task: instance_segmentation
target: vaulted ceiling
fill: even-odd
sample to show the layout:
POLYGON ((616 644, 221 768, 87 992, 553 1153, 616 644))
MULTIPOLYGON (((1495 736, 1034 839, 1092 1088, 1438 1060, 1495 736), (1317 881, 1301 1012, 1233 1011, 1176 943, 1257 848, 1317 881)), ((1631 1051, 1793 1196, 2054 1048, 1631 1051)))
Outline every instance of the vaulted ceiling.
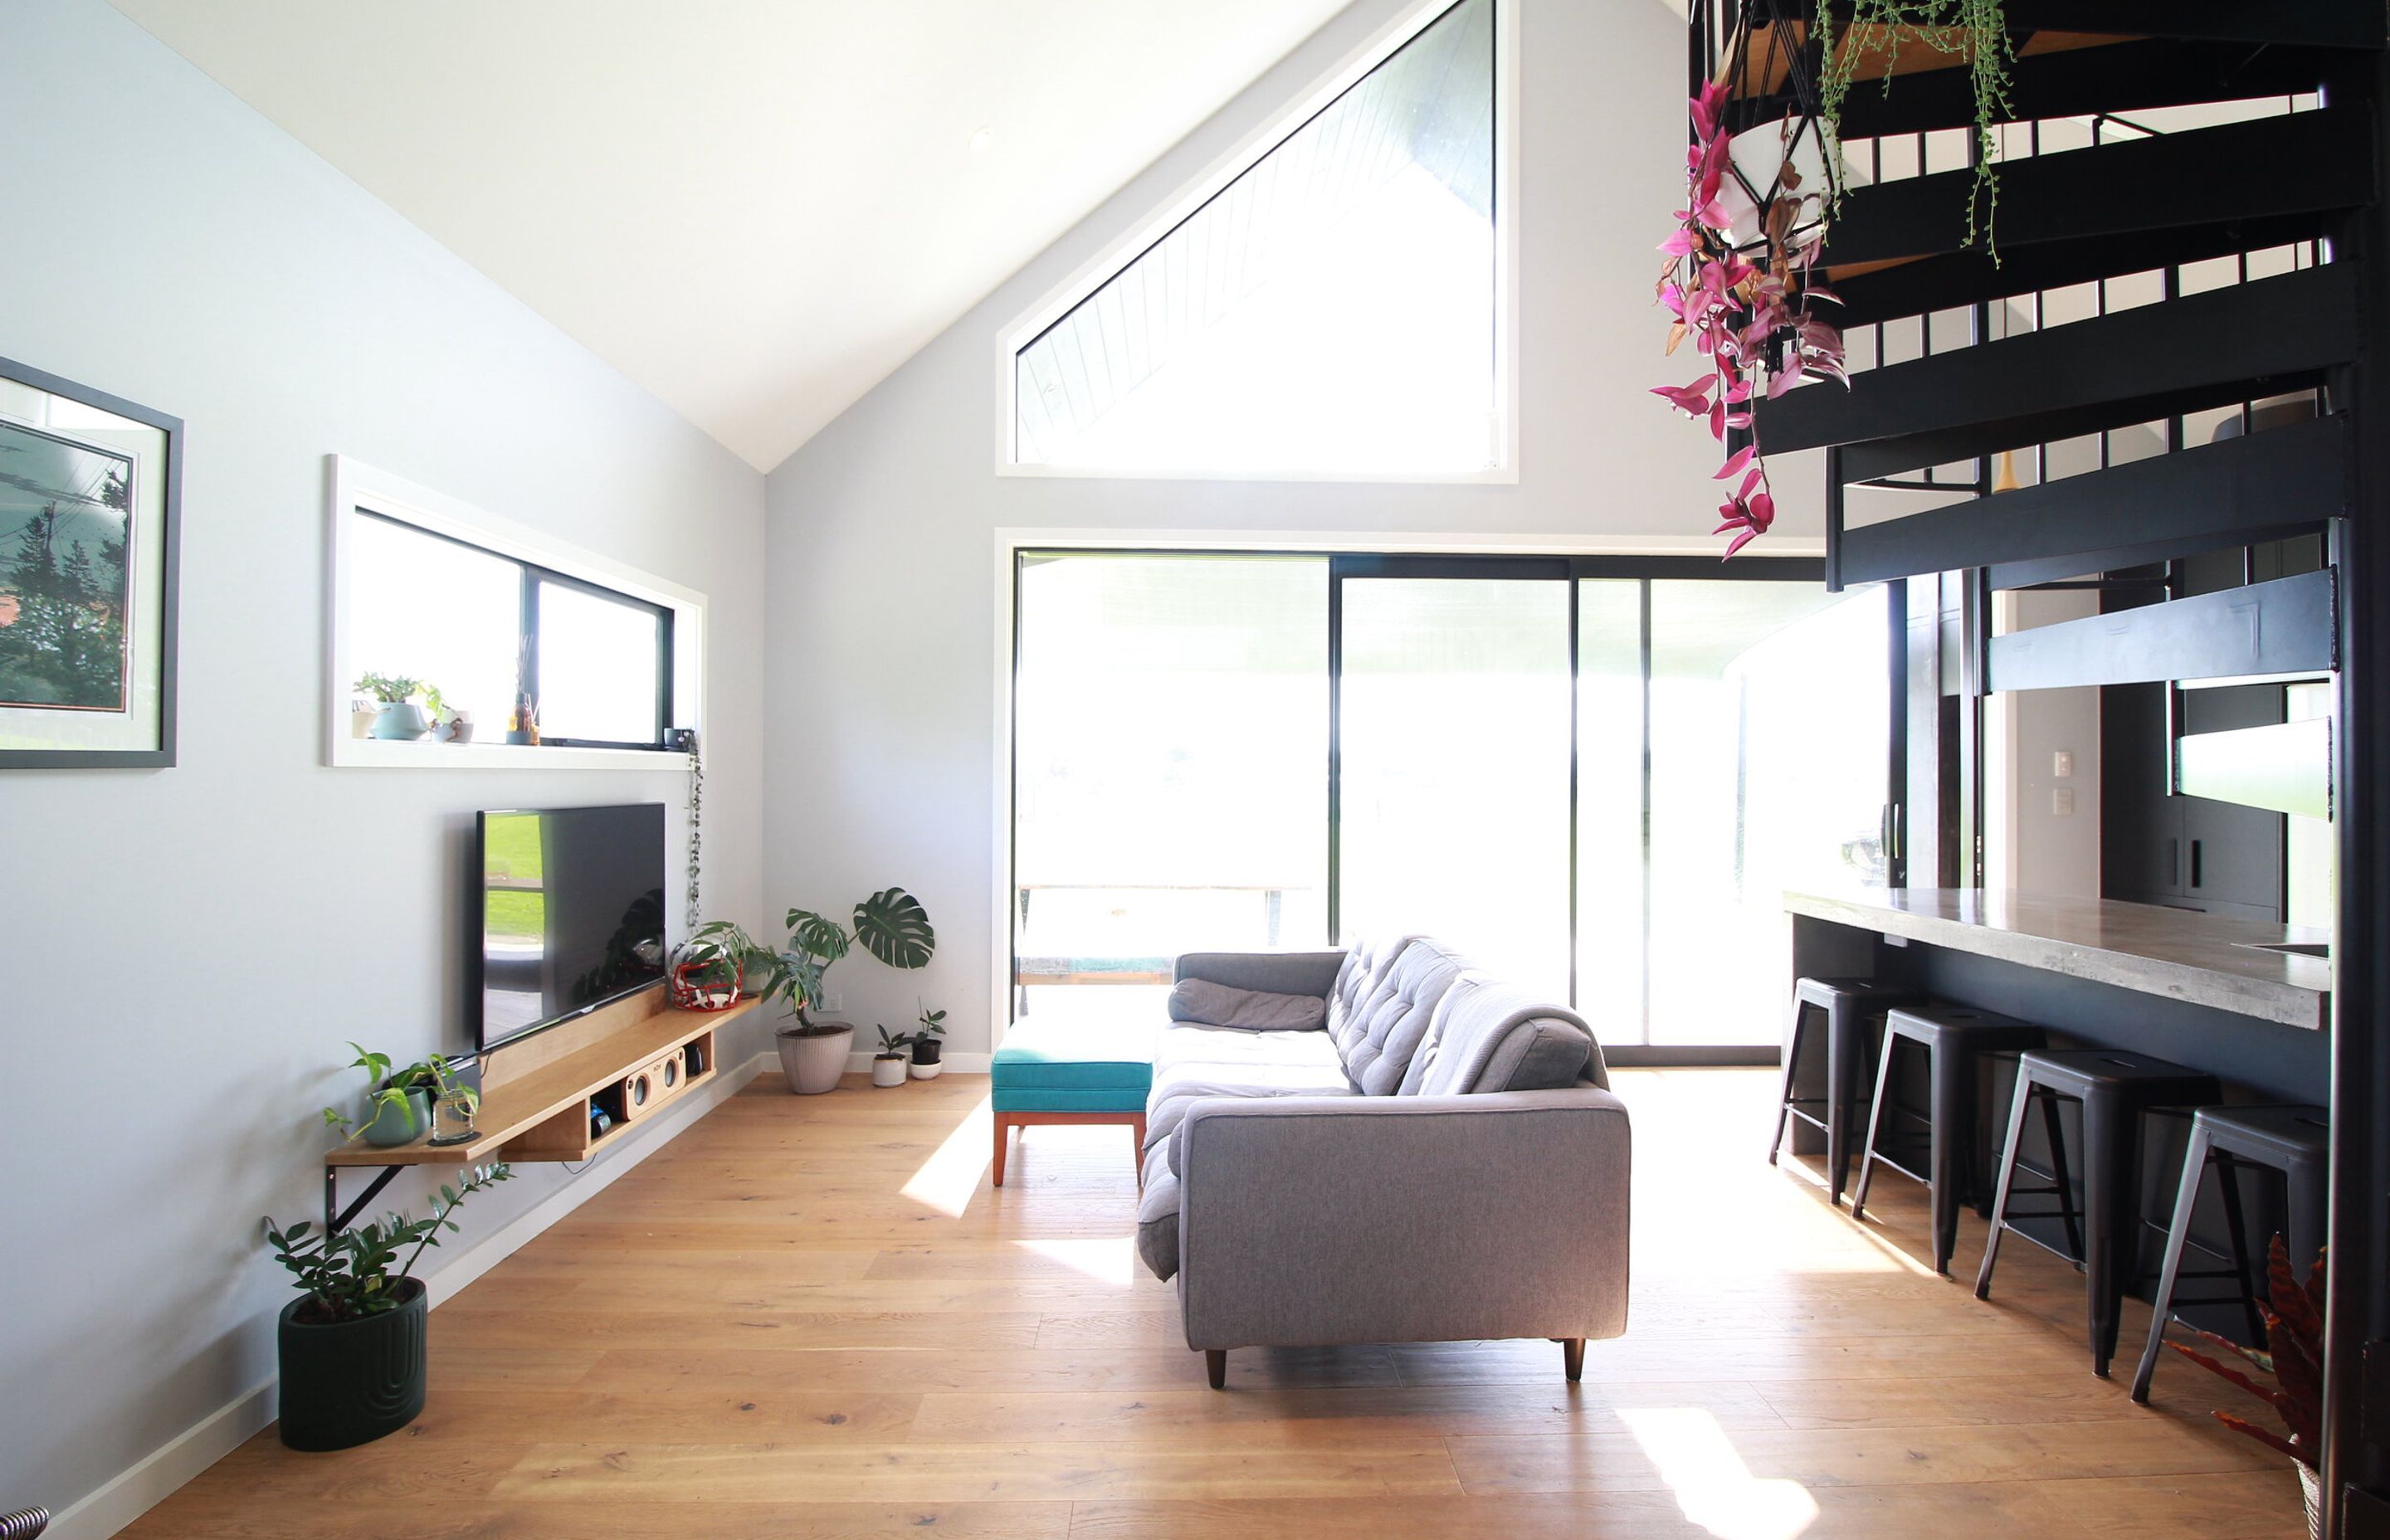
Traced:
POLYGON ((1342 0, 111 0, 123 12, 344 173, 760 469, 772 467, 1340 9, 1342 0))

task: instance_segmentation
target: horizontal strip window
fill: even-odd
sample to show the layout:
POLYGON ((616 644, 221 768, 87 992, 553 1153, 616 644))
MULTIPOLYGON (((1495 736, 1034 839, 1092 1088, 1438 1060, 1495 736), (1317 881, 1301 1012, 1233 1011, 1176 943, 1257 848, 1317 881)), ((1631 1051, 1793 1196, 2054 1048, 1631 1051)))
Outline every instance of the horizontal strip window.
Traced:
POLYGON ((344 625, 356 736, 422 737, 404 711, 386 725, 382 705, 418 705, 439 742, 499 742, 564 748, 664 751, 674 713, 675 613, 671 608, 358 505, 344 625))

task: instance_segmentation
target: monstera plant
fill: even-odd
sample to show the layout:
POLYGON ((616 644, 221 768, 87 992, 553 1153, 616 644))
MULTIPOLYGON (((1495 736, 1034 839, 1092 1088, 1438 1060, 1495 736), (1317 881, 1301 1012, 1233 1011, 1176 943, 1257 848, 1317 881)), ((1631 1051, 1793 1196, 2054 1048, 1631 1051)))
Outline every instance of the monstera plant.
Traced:
POLYGON ((845 927, 816 912, 792 907, 786 916, 790 947, 779 956, 783 968, 766 994, 783 998, 804 1025, 812 1025, 807 1007, 820 1002, 827 968, 845 957, 856 943, 891 968, 913 969, 926 966, 934 952, 935 933, 920 903, 904 889, 893 887, 871 894, 854 905, 851 925, 845 927))

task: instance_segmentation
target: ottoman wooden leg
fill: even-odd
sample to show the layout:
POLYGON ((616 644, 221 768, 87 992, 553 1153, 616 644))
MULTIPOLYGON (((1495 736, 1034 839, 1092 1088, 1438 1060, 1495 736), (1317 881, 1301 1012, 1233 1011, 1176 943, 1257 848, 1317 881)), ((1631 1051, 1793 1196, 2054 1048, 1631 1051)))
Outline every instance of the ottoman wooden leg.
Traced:
POLYGON ((1010 1132, 1013 1125, 1010 1113, 997 1112, 994 1119, 993 1185, 1000 1188, 1004 1181, 1010 1132))

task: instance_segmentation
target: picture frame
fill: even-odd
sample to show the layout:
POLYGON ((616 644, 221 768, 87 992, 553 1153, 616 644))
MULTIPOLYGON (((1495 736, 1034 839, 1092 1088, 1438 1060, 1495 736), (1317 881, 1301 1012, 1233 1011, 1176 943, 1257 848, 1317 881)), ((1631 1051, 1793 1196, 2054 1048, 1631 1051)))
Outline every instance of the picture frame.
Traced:
POLYGON ((185 424, 177 417, 0 356, 0 769, 167 768, 175 764, 180 503, 185 424))

